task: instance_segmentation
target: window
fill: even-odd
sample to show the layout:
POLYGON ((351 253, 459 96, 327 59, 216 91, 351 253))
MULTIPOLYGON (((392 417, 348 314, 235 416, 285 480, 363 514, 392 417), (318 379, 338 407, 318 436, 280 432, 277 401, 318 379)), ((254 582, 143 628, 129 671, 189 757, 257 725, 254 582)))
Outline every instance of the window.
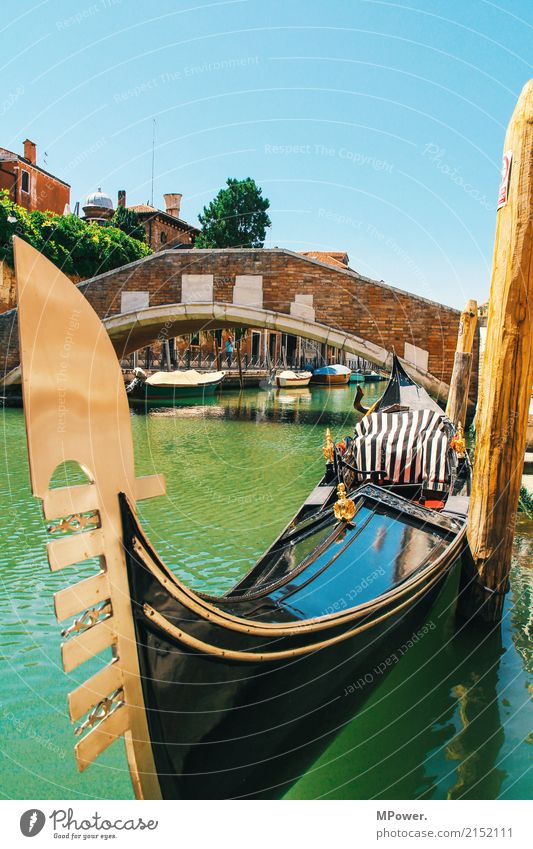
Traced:
POLYGON ((165 232, 163 230, 160 235, 160 242, 163 244, 167 242, 167 236, 165 232))
POLYGON ((30 188, 29 186, 30 182, 29 177, 29 173, 25 171, 21 171, 21 188, 23 192, 29 193, 30 188))

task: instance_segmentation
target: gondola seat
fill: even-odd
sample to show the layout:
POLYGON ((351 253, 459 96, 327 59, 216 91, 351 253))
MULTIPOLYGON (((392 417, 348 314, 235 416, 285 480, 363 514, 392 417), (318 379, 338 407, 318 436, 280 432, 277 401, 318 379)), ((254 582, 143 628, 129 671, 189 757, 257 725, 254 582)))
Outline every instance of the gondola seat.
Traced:
POLYGON ((357 424, 350 447, 350 460, 360 481, 379 475, 385 484, 408 485, 419 485, 427 492, 447 490, 450 479, 449 458, 450 424, 444 415, 430 409, 421 410, 371 413, 357 424))

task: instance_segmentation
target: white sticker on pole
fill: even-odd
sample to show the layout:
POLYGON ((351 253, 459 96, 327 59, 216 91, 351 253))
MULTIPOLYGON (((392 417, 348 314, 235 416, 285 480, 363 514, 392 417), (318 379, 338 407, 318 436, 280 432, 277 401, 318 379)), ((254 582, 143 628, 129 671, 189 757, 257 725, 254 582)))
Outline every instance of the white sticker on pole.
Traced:
POLYGON ((500 187, 499 188, 497 209, 499 209, 507 204, 508 200, 510 179, 512 160, 512 151, 508 151, 504 153, 503 158, 500 187))

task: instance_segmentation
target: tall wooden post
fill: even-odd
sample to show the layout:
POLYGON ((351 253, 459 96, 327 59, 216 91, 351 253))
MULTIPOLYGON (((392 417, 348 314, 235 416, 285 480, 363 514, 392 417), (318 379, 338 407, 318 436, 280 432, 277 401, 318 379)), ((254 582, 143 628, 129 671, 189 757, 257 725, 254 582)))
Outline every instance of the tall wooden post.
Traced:
POLYGON ((510 165, 510 182, 502 175, 497 218, 486 344, 476 419, 476 450, 472 494, 468 523, 468 538, 475 567, 472 578, 462 586, 460 609, 471 615, 478 614, 487 621, 498 621, 502 612, 504 595, 507 590, 514 531, 525 449, 529 401, 533 378, 533 79, 523 89, 512 117, 505 140, 504 167, 510 165))
POLYGON ((241 344, 240 339, 236 344, 236 350, 238 367, 239 377, 240 389, 242 390, 244 387, 244 381, 242 369, 241 352, 241 344))
POLYGON ((163 344, 164 356, 165 356, 167 372, 172 370, 169 341, 166 339, 163 344))
POLYGON ((459 326, 456 351, 446 411, 447 417, 456 425, 460 422, 465 426, 467 411, 472 362, 473 356, 472 352, 477 324, 477 301, 469 300, 461 315, 459 326))

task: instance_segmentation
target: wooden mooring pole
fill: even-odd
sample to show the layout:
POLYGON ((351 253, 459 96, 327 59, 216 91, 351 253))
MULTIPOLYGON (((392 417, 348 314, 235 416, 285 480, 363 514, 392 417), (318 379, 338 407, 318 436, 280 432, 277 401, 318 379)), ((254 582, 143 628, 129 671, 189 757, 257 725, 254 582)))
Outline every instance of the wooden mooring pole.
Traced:
POLYGON ((472 353, 477 324, 477 304, 475 300, 469 300, 461 315, 458 334, 457 345, 446 411, 447 416, 456 426, 460 422, 464 427, 466 421, 473 354, 472 353))
POLYGON ((241 344, 240 340, 236 342, 236 350, 238 367, 239 377, 240 389, 242 390, 244 387, 244 381, 242 369, 241 352, 241 344))
POLYGON ((461 613, 493 622, 501 618, 505 593, 508 589, 512 547, 525 450, 529 401, 533 378, 533 79, 522 90, 507 132, 504 150, 504 167, 499 197, 489 306, 487 336, 476 417, 476 445, 472 493, 468 522, 468 539, 474 567, 469 577, 464 570, 459 606, 461 613))

